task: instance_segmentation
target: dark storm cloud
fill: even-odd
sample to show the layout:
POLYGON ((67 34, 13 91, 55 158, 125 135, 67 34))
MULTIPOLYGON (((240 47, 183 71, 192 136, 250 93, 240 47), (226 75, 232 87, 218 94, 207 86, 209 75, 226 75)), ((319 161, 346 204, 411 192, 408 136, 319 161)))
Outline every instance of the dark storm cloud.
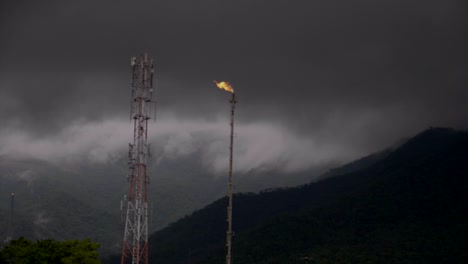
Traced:
POLYGON ((365 150, 373 150, 431 125, 463 126, 468 117, 468 100, 467 9, 466 1, 393 1, 389 0, 375 1, 257 1, 206 1, 166 0, 162 1, 50 1, 21 1, 2 5, 0 56, 0 80, 3 111, 0 115, 7 123, 45 134, 67 127, 76 119, 97 121, 113 116, 126 117, 129 92, 129 57, 147 50, 156 60, 159 89, 158 98, 160 111, 181 117, 216 118, 227 106, 228 95, 216 90, 211 81, 215 79, 231 81, 239 96, 238 118, 240 122, 251 123, 261 120, 289 127, 298 134, 350 145, 365 150))

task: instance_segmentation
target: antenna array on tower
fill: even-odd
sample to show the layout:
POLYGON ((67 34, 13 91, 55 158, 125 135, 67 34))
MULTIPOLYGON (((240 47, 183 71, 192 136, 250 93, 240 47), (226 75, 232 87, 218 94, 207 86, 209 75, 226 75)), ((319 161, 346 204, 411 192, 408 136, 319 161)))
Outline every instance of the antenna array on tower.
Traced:
POLYGON ((132 77, 131 106, 131 116, 134 130, 133 143, 129 143, 129 190, 124 202, 121 206, 125 213, 125 227, 121 260, 121 264, 131 263, 133 264, 148 263, 148 200, 147 187, 149 183, 149 178, 147 174, 147 160, 150 155, 150 147, 147 142, 148 130, 148 120, 150 119, 153 91, 153 61, 148 59, 146 52, 142 57, 131 57, 132 77))

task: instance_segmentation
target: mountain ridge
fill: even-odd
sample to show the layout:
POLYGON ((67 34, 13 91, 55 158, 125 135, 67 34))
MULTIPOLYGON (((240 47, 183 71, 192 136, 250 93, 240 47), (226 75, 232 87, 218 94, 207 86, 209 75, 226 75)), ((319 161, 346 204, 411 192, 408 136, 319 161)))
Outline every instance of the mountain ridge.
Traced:
MULTIPOLYGON (((238 263, 296 263, 298 256, 308 256, 321 263, 421 263, 462 263, 457 261, 468 259, 461 249, 467 238, 450 237, 458 233, 467 234, 467 228, 464 220, 468 220, 462 206, 466 201, 468 162, 468 132, 442 128, 432 128, 418 134, 375 163, 359 170, 324 179, 318 182, 297 187, 253 194, 237 194, 234 198, 234 228, 236 235, 234 241, 234 261, 238 263), (430 249, 432 253, 424 253, 424 248, 430 249), (361 252, 353 255, 354 250, 361 252), (444 252, 451 252, 447 257, 444 252)), ((151 259, 164 263, 219 263, 223 258, 225 231, 225 197, 153 234, 150 239, 150 245, 161 245, 151 249, 151 259)))

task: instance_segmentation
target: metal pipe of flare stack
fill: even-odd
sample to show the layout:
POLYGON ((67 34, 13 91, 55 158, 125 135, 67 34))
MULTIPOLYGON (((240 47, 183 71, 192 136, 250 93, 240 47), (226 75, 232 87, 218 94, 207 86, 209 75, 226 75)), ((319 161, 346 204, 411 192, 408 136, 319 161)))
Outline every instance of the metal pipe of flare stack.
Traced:
POLYGON ((235 106, 237 102, 235 95, 235 93, 232 93, 232 98, 229 102, 231 103, 231 120, 230 124, 231 128, 230 139, 230 156, 229 163, 228 186, 228 205, 227 212, 228 216, 227 220, 228 224, 227 235, 227 241, 226 245, 227 247, 226 264, 232 264, 232 237, 233 233, 232 228, 232 216, 233 196, 232 179, 233 157, 233 150, 234 124, 234 120, 235 106))

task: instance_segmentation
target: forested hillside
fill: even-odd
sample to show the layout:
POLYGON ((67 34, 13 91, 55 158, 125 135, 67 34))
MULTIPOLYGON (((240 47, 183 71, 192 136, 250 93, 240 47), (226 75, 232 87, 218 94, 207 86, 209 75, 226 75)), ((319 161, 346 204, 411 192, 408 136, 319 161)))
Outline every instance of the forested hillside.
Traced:
MULTIPOLYGON (((117 156, 106 162, 95 162, 83 160, 64 162, 53 162, 37 159, 16 158, 7 156, 0 156, 0 241, 4 240, 7 233, 7 223, 10 207, 10 194, 15 193, 13 225, 13 239, 22 236, 28 239, 79 239, 90 238, 101 244, 100 250, 103 255, 120 252, 122 246, 123 226, 121 222, 120 201, 128 191, 127 172, 127 157, 117 156)), ((188 214, 223 196, 226 189, 226 175, 221 176, 210 174, 201 163, 197 154, 176 160, 152 161, 149 170, 150 175, 149 198, 151 211, 150 220, 150 233, 158 230, 188 214)), ((274 186, 282 186, 308 181, 309 177, 318 176, 323 167, 315 170, 300 174, 286 176, 277 171, 274 178, 269 178, 269 174, 253 171, 246 175, 237 174, 241 179, 235 189, 256 191, 274 186)))
MULTIPOLYGON (((414 137, 398 148, 362 168, 313 183, 293 188, 275 190, 258 194, 237 194, 234 199, 234 262, 243 264, 254 263, 369 263, 467 263, 468 221, 466 208, 468 188, 468 133, 449 129, 432 128, 414 137)), ((225 257, 226 199, 221 199, 156 233, 150 239, 151 260, 157 263, 222 263, 225 257)))

